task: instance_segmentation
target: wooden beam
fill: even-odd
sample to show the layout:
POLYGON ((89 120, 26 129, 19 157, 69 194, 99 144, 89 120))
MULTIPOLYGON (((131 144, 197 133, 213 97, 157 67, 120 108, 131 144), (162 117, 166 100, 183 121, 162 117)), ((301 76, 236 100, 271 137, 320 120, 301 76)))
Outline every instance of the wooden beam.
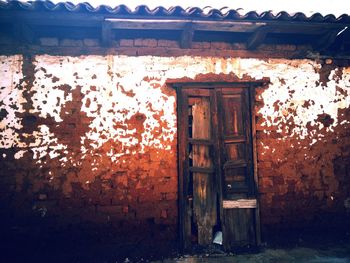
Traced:
POLYGON ((102 24, 101 34, 102 44, 103 46, 107 47, 111 46, 112 42, 112 35, 111 22, 109 21, 104 21, 102 24))
POLYGON ((239 199, 237 200, 223 200, 223 207, 224 209, 241 208, 256 208, 257 206, 257 200, 255 199, 239 199))
POLYGON ((193 37, 194 33, 193 27, 191 23, 190 23, 186 25, 181 35, 180 43, 180 47, 183 48, 191 48, 192 44, 193 37))
POLYGON ((7 11, 6 13, 2 12, 0 16, 0 23, 22 23, 30 25, 45 26, 56 26, 79 27, 100 27, 102 22, 104 21, 104 15, 89 14, 91 13, 83 14, 69 13, 65 13, 57 12, 59 13, 49 12, 51 13, 43 12, 34 12, 12 11, 7 11))
POLYGON ((113 29, 144 29, 167 30, 185 30, 190 28, 194 31, 218 31, 241 32, 251 32, 262 26, 266 24, 261 22, 248 22, 226 21, 216 21, 194 20, 167 19, 135 19, 113 18, 106 18, 105 21, 111 21, 113 29))
POLYGON ((13 33, 16 40, 22 41, 24 40, 25 42, 30 44, 33 43, 34 37, 34 33, 30 26, 26 25, 28 24, 20 23, 15 23, 13 26, 13 33))
POLYGON ((251 50, 255 49, 265 40, 267 33, 271 30, 270 28, 265 26, 265 27, 260 28, 256 30, 248 40, 246 44, 247 48, 247 49, 251 50))
POLYGON ((298 33, 301 29, 310 34, 319 34, 320 30, 329 30, 339 28, 343 28, 350 25, 343 23, 306 22, 274 21, 262 21, 258 22, 254 21, 221 21, 178 19, 152 19, 130 18, 130 15, 118 15, 118 18, 113 18, 113 16, 106 18, 105 14, 88 13, 84 14, 70 13, 35 11, 31 12, 15 11, 8 11, 0 13, 0 23, 12 23, 21 22, 30 25, 64 26, 73 27, 100 27, 103 21, 113 21, 113 29, 135 29, 147 27, 150 29, 165 29, 182 30, 187 23, 192 23, 194 31, 211 31, 234 32, 253 32, 264 25, 275 26, 275 33, 284 33, 287 29, 291 33, 298 33))
POLYGON ((311 59, 329 59, 346 60, 350 60, 350 56, 349 52, 345 52, 337 53, 336 55, 332 54, 322 54, 322 55, 318 52, 306 52, 308 53, 304 54, 304 58, 311 59))
POLYGON ((193 22, 193 26, 195 30, 200 31, 211 31, 238 32, 253 32, 257 29, 261 27, 266 25, 266 23, 264 22, 257 22, 239 21, 241 22, 233 21, 199 21, 201 20, 193 22))
POLYGON ((332 30, 328 31, 325 35, 318 39, 317 38, 317 42, 313 45, 313 49, 323 51, 328 49, 335 41, 338 36, 338 33, 341 31, 338 29, 336 30, 332 30))
POLYGON ((106 18, 105 21, 107 21, 111 23, 113 29, 135 29, 133 30, 143 29, 167 30, 173 29, 174 30, 181 30, 185 28, 186 26, 192 22, 191 20, 187 20, 161 19, 129 19, 117 18, 119 19, 113 18, 106 18))
POLYGON ((133 30, 142 29, 167 30, 182 30, 189 24, 191 24, 193 31, 208 31, 231 32, 259 32, 256 30, 263 29, 266 25, 266 30, 269 30, 274 33, 288 33, 295 34, 293 33, 318 34, 323 32, 326 30, 343 28, 343 25, 333 24, 325 24, 294 22, 292 23, 287 21, 283 22, 268 21, 264 22, 240 21, 215 21, 180 19, 141 19, 137 18, 133 19, 127 18, 107 18, 104 20, 112 22, 112 29, 135 29, 133 30))

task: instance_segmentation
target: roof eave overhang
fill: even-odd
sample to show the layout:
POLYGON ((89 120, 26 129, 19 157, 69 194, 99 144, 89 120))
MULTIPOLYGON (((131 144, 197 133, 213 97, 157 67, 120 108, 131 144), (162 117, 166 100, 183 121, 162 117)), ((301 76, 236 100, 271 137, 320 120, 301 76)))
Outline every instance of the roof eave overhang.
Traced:
POLYGON ((248 49, 254 49, 264 42, 267 35, 271 33, 276 34, 288 34, 316 36, 323 35, 313 46, 318 50, 325 50, 350 29, 350 22, 341 22, 311 21, 280 20, 258 19, 217 19, 201 17, 197 18, 189 17, 178 17, 142 15, 117 15, 91 12, 87 13, 77 13, 61 11, 38 11, 12 10, 0 12, 0 23, 15 24, 17 29, 27 28, 33 26, 60 26, 68 28, 85 27, 101 28, 101 38, 102 42, 105 46, 109 46, 112 41, 112 32, 116 30, 164 30, 171 31, 176 30, 182 32, 180 41, 181 47, 186 48, 190 47, 194 32, 202 31, 240 33, 250 33, 250 37, 246 43, 248 49))

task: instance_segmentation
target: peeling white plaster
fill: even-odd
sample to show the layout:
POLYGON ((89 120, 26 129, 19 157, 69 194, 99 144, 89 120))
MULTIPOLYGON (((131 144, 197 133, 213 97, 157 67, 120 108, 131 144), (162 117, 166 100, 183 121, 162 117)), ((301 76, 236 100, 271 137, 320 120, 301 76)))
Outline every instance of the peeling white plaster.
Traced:
MULTIPOLYGON (((34 132, 30 134, 23 134, 24 137, 35 139, 36 140, 28 145, 28 146, 31 150, 33 153, 33 158, 36 159, 41 159, 42 158, 48 155, 51 159, 53 159, 62 155, 63 150, 67 149, 67 145, 65 145, 58 143, 58 140, 52 132, 50 132, 49 127, 45 125, 40 125, 38 126, 39 130, 34 132)), ((42 161, 38 160, 37 163, 42 163, 40 162, 42 161)))
POLYGON ((22 55, 15 55, 13 56, 0 56, 0 111, 6 111, 7 115, 4 119, 0 120, 0 148, 10 148, 17 145, 19 140, 18 135, 18 130, 22 128, 21 119, 17 114, 24 112, 23 105, 26 101, 23 96, 23 89, 19 89, 20 81, 23 77, 22 72, 22 55))
MULTIPOLYGON (((211 73, 218 74, 222 73, 226 74, 233 73, 240 77, 246 75, 259 79, 266 77, 270 78, 271 83, 261 96, 265 105, 260 109, 260 113, 265 121, 262 125, 266 134, 270 134, 268 127, 277 127, 277 132, 285 134, 283 140, 289 137, 302 139, 311 137, 313 145, 324 136, 317 131, 324 128, 322 123, 316 121, 319 115, 325 113, 335 120, 326 130, 332 132, 335 126, 349 124, 349 121, 338 122, 338 110, 349 107, 350 103, 350 68, 344 68, 341 77, 333 80, 337 69, 332 72, 325 86, 318 85, 320 64, 310 60, 294 60, 278 59, 262 60, 256 59, 193 57, 188 56, 176 57, 162 57, 142 56, 138 57, 116 56, 92 56, 70 57, 41 55, 35 57, 35 78, 34 85, 31 89, 33 106, 32 112, 43 118, 51 118, 58 123, 71 114, 64 106, 75 99, 72 93, 78 88, 83 95, 81 109, 90 119, 89 130, 80 137, 82 160, 111 141, 121 147, 117 149, 110 149, 106 154, 113 162, 117 162, 122 155, 142 153, 149 147, 171 151, 171 143, 176 137, 176 118, 175 96, 162 92, 167 78, 193 78, 197 75, 211 73), (137 114, 144 116, 142 134, 138 137, 136 128, 131 126, 127 121, 137 114), (336 91, 337 86, 347 92, 347 97, 336 91), (291 108, 295 113, 291 127, 290 112, 291 108), (276 100, 280 102, 278 111, 274 106, 276 100), (310 101, 308 108, 303 107, 306 101, 310 101), (313 129, 308 131, 308 122, 313 129), (153 132, 158 129, 158 134, 153 132)), ((22 127, 21 120, 16 114, 25 112, 21 104, 26 103, 21 90, 16 87, 23 77, 21 72, 22 56, 0 57, 0 73, 7 78, 0 79, 1 87, 6 87, 0 90, 1 101, 0 109, 4 108, 10 113, 1 123, 1 132, 0 148, 7 148, 15 146, 21 148, 29 147, 34 153, 34 158, 40 163, 42 157, 56 158, 62 163, 71 162, 72 165, 80 165, 80 161, 75 160, 68 150, 69 146, 59 142, 47 125, 40 125, 38 129, 29 134, 21 134, 26 138, 32 139, 29 144, 19 140, 19 131, 22 127), (19 109, 13 109, 10 105, 17 105, 19 109)), ((18 159, 23 156, 23 149, 15 154, 18 159)), ((97 164, 95 159, 92 163, 94 170, 97 164)), ((266 145, 265 149, 270 150, 266 145)))
POLYGON ((16 152, 14 156, 15 159, 19 159, 23 157, 24 153, 28 152, 24 150, 19 150, 21 151, 16 152))
POLYGON ((235 73, 248 74, 255 78, 269 77, 271 81, 269 88, 262 94, 264 105, 260 111, 266 121, 263 125, 268 127, 273 126, 278 126, 278 133, 289 127, 287 126, 290 115, 287 109, 293 109, 296 114, 293 118, 295 127, 289 132, 291 137, 298 136, 300 140, 310 136, 310 132, 306 126, 308 122, 315 128, 312 135, 316 135, 317 131, 323 128, 323 124, 316 121, 319 114, 328 113, 333 120, 334 118, 334 123, 327 128, 327 131, 333 131, 333 128, 338 125, 338 109, 343 109, 349 107, 350 103, 350 76, 348 67, 343 70, 341 79, 338 84, 333 78, 336 70, 332 71, 326 86, 317 85, 320 76, 317 70, 321 68, 321 65, 309 60, 289 60, 272 59, 265 62, 255 59, 242 60, 240 67, 235 73), (348 97, 336 92, 336 85, 347 91, 348 97), (280 110, 276 111, 273 105, 276 101, 280 101, 280 110), (308 109, 302 106, 305 102, 310 100, 311 104, 308 109), (295 91, 291 95, 289 91, 295 91))

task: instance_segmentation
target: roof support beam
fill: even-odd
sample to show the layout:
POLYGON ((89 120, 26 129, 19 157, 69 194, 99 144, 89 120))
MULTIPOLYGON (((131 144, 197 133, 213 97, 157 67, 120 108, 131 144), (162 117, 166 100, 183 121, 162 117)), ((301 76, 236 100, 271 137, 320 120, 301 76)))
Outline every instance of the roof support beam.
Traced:
POLYGON ((180 47, 183 48, 191 48, 194 32, 193 27, 191 23, 188 23, 183 31, 181 35, 180 43, 180 47))
POLYGON ((51 12, 34 11, 29 12, 17 11, 6 11, 0 15, 0 22, 5 23, 13 23, 21 21, 26 24, 36 25, 59 26, 82 27, 100 27, 103 21, 109 21, 113 22, 113 28, 128 29, 137 29, 135 23, 142 27, 142 24, 151 24, 152 21, 158 25, 153 29, 156 29, 161 22, 166 29, 177 29, 172 27, 173 23, 178 27, 183 28, 186 23, 191 22, 194 24, 194 30, 214 31, 249 32, 253 32, 260 27, 266 25, 277 26, 275 33, 282 33, 287 29, 297 34, 300 30, 306 31, 310 34, 317 34, 317 30, 328 30, 341 27, 349 26, 349 23, 340 23, 293 21, 281 21, 277 20, 259 21, 240 20, 234 21, 226 20, 178 19, 165 19, 161 18, 153 19, 130 18, 130 16, 125 16, 121 15, 117 18, 109 17, 106 18, 106 14, 88 13, 51 12), (182 23, 182 27, 177 25, 182 23), (127 24, 131 25, 130 27, 126 26, 127 24))
POLYGON ((103 46, 107 47, 111 46, 112 42, 112 26, 110 21, 105 21, 102 23, 101 36, 103 46))
POLYGON ((107 18, 104 20, 112 23, 112 29, 135 29, 133 30, 142 29, 169 30, 184 30, 190 24, 193 31, 213 31, 236 32, 253 32, 258 28, 267 24, 263 22, 230 21, 217 21, 195 20, 166 19, 135 19, 113 18, 107 18))
POLYGON ((255 49, 265 40, 267 33, 272 29, 270 28, 266 26, 265 26, 261 28, 256 30, 248 40, 246 44, 247 48, 251 50, 255 49))
POLYGON ((318 39, 316 43, 313 47, 316 51, 317 50, 323 51, 328 49, 335 41, 340 31, 338 28, 338 30, 334 30, 328 31, 325 35, 318 39))
POLYGON ((339 50, 341 46, 344 42, 344 37, 349 31, 349 27, 344 27, 344 28, 330 31, 326 34, 320 39, 318 40, 317 44, 314 45, 314 49, 322 51, 324 51, 330 48, 336 42, 337 42, 335 48, 335 49, 339 50))
POLYGON ((34 37, 34 33, 32 29, 27 25, 23 23, 15 23, 13 26, 13 31, 15 39, 19 40, 23 40, 27 43, 33 43, 34 37))

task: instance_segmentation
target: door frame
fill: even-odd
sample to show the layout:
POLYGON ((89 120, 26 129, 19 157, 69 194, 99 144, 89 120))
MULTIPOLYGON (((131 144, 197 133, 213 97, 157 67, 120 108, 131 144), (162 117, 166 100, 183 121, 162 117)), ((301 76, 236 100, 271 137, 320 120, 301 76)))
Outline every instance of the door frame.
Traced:
MULTIPOLYGON (((177 82, 173 80, 167 83, 169 85, 176 90, 177 100, 177 130, 180 131, 187 128, 187 124, 185 124, 183 109, 183 104, 184 98, 181 91, 183 89, 199 88, 204 89, 231 88, 244 88, 248 89, 249 99, 249 109, 251 125, 251 137, 254 185, 256 194, 257 203, 255 213, 256 244, 260 245, 261 241, 260 218, 258 190, 257 163, 256 141, 255 108, 256 105, 255 92, 256 87, 264 87, 266 83, 270 83, 268 79, 265 78, 260 80, 253 80, 245 81, 247 80, 223 81, 184 81, 177 82)), ((191 226, 186 225, 186 213, 185 204, 186 200, 185 195, 184 186, 187 185, 184 179, 184 172, 188 165, 186 161, 186 151, 184 145, 186 142, 187 136, 186 132, 178 132, 178 177, 179 175, 178 184, 178 200, 179 234, 180 247, 183 252, 190 247, 190 243, 188 237, 186 237, 187 229, 191 226)), ((220 215, 221 221, 223 214, 223 197, 222 192, 219 195, 220 215)), ((220 190, 222 187, 222 183, 220 180, 220 190)))

